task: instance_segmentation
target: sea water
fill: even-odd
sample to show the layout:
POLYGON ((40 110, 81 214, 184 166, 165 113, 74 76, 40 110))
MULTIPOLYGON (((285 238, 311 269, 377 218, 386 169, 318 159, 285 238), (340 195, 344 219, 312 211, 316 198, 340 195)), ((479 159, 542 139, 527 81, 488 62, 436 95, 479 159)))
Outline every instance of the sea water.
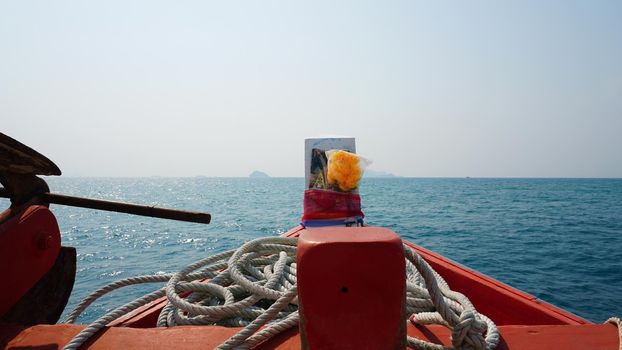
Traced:
MULTIPOLYGON (((594 322, 601 322, 613 315, 622 316, 622 179, 481 179, 371 178, 363 180, 360 191, 367 224, 392 228, 405 239, 437 252, 455 261, 594 322)), ((47 178, 52 192, 212 213, 212 224, 204 225, 54 205, 50 206, 59 221, 63 245, 76 247, 78 255, 76 283, 65 315, 90 292, 113 281, 135 275, 174 272, 203 257, 234 248, 255 237, 280 235, 298 224, 302 214, 303 178, 160 178, 47 178)), ((161 286, 154 284, 124 288, 98 300, 77 321, 86 323, 119 306, 161 286)), ((8 201, 2 200, 0 204, 6 208, 8 201)))

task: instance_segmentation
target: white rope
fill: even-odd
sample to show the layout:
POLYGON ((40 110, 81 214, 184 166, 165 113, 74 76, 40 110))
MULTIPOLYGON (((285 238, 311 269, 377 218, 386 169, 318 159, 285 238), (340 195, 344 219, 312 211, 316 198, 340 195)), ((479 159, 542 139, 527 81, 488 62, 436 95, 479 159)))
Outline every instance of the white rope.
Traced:
POLYGON ((118 288, 141 283, 167 282, 165 287, 125 305, 103 316, 85 328, 62 349, 76 349, 92 336, 112 321, 164 295, 168 297, 168 303, 163 309, 158 318, 158 326, 191 325, 201 324, 231 326, 246 326, 243 330, 220 346, 225 349, 235 346, 248 347, 260 343, 281 332, 298 324, 296 289, 296 265, 295 261, 297 238, 268 237, 254 240, 245 244, 235 251, 230 251, 206 258, 192 264, 175 274, 154 275, 133 277, 112 283, 92 293, 71 312, 66 322, 72 324, 88 306, 105 294, 118 288), (255 334, 258 328, 266 324, 265 328, 255 334), (210 281, 205 282, 199 280, 210 277, 210 281))
MULTIPOLYGON (((465 295, 450 290, 445 280, 433 270, 423 258, 412 249, 405 245, 404 250, 407 261, 407 306, 408 314, 412 313, 411 321, 422 325, 433 324, 439 324, 449 327, 452 331, 451 342, 456 349, 494 349, 500 341, 498 330, 495 324, 487 317, 478 313, 465 295)), ((428 350, 446 349, 439 345, 425 342, 408 336, 408 345, 416 349, 428 350)))
MULTIPOLYGON (((112 283, 92 293, 71 312, 66 322, 73 323, 82 312, 97 299, 109 292, 122 287, 143 283, 166 282, 166 286, 110 312, 86 327, 62 349, 76 349, 92 336, 112 321, 166 294, 168 301, 158 317, 157 327, 166 327, 180 325, 213 325, 245 327, 220 345, 217 349, 248 349, 258 345, 287 329, 297 326, 299 322, 296 277, 296 238, 268 237, 249 241, 236 250, 222 253, 200 260, 173 274, 151 275, 133 277, 112 283)), ((478 313, 464 295, 450 290, 445 280, 439 275, 411 248, 404 246, 407 276, 407 293, 406 306, 412 322, 420 324, 442 324, 452 329, 451 342, 456 349, 494 349, 499 341, 499 334, 493 322, 485 316, 478 313)), ((407 346, 417 349, 430 350, 452 349, 407 336, 407 346)))
POLYGON ((622 321, 620 320, 621 319, 616 317, 612 317, 605 321, 605 323, 610 323, 615 325, 615 327, 616 325, 618 330, 619 346, 619 350, 622 350, 622 321))

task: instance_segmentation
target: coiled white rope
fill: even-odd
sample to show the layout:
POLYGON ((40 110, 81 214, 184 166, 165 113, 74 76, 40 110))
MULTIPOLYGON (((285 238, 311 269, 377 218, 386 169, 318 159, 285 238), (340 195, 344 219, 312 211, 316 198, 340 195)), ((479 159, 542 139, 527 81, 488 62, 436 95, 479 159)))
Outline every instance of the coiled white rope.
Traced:
MULTIPOLYGON (((404 252, 406 258, 407 280, 407 311, 411 315, 410 320, 415 323, 424 325, 431 324, 439 324, 444 325, 452 329, 451 342, 456 349, 494 349, 500 341, 497 327, 489 318, 477 312, 467 297, 460 293, 450 290, 445 280, 429 266, 423 258, 409 247, 405 246, 404 252)), ((440 345, 426 342, 408 336, 408 345, 416 349, 436 350, 449 348, 440 345)))
MULTIPOLYGON (((296 279, 296 238, 268 237, 254 240, 243 245, 238 249, 211 256, 189 265, 178 273, 132 277, 112 283, 94 292, 81 302, 68 316, 67 323, 73 323, 82 312, 97 299, 109 292, 122 287, 143 283, 167 282, 166 286, 120 307, 105 315, 86 327, 63 348, 67 350, 77 348, 112 321, 166 294, 168 302, 159 315, 157 325, 161 327, 180 325, 208 325, 243 326, 242 330, 220 345, 217 349, 249 349, 285 330, 298 325, 299 321, 296 279)), ((494 349, 499 341, 499 334, 493 322, 485 316, 478 313, 464 295, 450 290, 443 278, 439 275, 411 248, 404 246, 407 275, 407 309, 412 321, 419 324, 442 324, 452 329, 451 342, 456 349, 494 349)), ((407 343, 412 348, 429 350, 452 349, 408 336, 407 343)))

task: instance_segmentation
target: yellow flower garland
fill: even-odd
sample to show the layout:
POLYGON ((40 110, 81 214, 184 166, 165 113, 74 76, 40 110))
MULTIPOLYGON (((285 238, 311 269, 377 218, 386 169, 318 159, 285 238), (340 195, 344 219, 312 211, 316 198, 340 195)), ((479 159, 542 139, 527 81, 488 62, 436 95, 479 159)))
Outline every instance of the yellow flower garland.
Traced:
POLYGON ((329 184, 338 186, 341 191, 351 191, 356 189, 362 176, 362 170, 360 166, 360 160, 357 155, 346 151, 338 150, 330 154, 328 161, 327 179, 329 184))

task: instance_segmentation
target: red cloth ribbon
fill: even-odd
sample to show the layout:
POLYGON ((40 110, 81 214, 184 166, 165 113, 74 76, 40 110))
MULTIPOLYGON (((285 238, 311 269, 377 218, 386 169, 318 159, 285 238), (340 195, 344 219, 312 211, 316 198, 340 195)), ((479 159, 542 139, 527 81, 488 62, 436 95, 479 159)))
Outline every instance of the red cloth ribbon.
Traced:
POLYGON ((361 207, 361 200, 359 195, 355 193, 350 193, 313 189, 309 189, 304 191, 304 213, 302 220, 334 219, 352 217, 364 217, 361 207))

